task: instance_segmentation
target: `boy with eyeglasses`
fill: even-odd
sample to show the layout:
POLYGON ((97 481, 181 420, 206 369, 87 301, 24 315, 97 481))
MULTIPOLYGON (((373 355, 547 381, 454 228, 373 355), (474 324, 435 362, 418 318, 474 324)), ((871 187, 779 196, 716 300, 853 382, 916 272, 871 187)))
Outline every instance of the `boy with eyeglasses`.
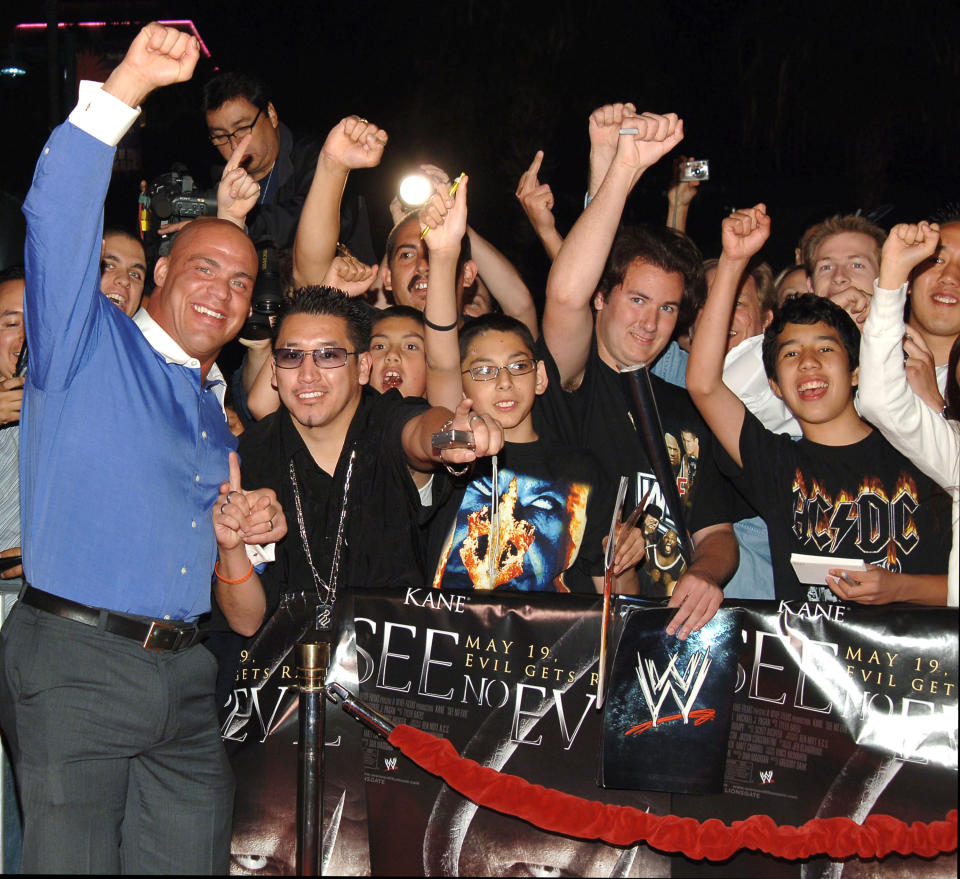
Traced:
MULTIPOLYGON (((466 181, 463 177, 455 201, 445 193, 436 195, 421 213, 421 229, 430 227, 424 238, 432 260, 424 314, 428 396, 431 402, 449 407, 464 398, 471 400, 476 414, 496 421, 503 429, 504 445, 496 460, 484 460, 471 467, 447 468, 453 477, 434 487, 436 503, 428 541, 428 558, 435 560, 433 587, 450 589, 596 592, 602 587, 604 536, 613 510, 613 498, 601 489, 600 467, 592 456, 535 430, 533 420, 534 403, 550 385, 544 363, 537 359, 535 343, 526 324, 503 314, 488 314, 466 322, 458 335, 455 287, 457 249, 466 224, 466 181)), ((616 571, 632 575, 632 565, 643 555, 643 539, 636 528, 631 542, 619 548, 616 571)), ((622 592, 632 588, 624 582, 622 592)))

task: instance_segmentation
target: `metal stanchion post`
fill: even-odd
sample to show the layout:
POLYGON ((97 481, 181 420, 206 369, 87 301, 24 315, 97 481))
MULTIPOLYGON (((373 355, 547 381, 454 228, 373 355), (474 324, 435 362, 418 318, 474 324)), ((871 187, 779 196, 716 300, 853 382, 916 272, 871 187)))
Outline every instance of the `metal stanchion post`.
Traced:
POLYGON ((299 699, 297 838, 297 875, 320 876, 320 843, 323 822, 324 724, 326 697, 324 687, 330 659, 330 643, 325 641, 296 643, 297 668, 300 692, 299 699))

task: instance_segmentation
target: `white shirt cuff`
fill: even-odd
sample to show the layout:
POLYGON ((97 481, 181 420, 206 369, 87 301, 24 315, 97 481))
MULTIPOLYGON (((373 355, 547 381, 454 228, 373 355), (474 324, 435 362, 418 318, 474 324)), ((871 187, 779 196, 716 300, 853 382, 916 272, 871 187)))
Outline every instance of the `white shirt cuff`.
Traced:
POLYGON ((114 96, 103 91, 101 83, 84 80, 80 83, 78 104, 70 114, 69 122, 110 147, 115 147, 130 128, 141 112, 139 108, 133 108, 114 96))

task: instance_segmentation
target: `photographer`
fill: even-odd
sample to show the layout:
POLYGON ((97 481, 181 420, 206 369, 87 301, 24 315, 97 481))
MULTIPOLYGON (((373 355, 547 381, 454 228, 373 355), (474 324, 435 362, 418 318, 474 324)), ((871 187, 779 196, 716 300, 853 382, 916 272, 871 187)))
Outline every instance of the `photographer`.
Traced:
MULTIPOLYGON (((205 85, 203 105, 210 142, 226 160, 230 158, 236 145, 246 136, 250 137, 239 163, 261 187, 261 193, 247 220, 249 236, 254 241, 270 240, 280 246, 287 246, 293 243, 301 210, 313 179, 322 142, 314 138, 294 139, 290 129, 281 122, 265 82, 254 76, 238 72, 223 72, 214 77, 205 85)), ((362 198, 357 196, 342 201, 340 218, 341 240, 354 256, 368 264, 377 262, 373 249, 366 206, 362 198)))

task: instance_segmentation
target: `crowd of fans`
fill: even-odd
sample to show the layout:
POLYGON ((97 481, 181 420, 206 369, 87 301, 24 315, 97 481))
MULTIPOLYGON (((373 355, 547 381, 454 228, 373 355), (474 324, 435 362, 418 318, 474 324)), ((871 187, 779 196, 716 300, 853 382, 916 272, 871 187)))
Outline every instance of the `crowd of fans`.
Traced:
MULTIPOLYGON (((700 182, 674 179, 663 225, 623 226, 624 205, 641 176, 654 164, 675 158, 684 138, 683 120, 618 102, 597 108, 587 120, 590 154, 585 210, 564 236, 554 223, 552 188, 540 179, 541 151, 518 182, 516 196, 551 261, 542 314, 512 262, 468 224, 470 180, 424 164, 432 193, 422 205, 385 204, 395 223, 382 248, 371 242, 366 204, 343 195, 349 174, 378 166, 389 145, 387 133, 359 115, 338 121, 323 141, 297 140, 281 122, 265 84, 244 73, 218 73, 206 86, 203 106, 211 142, 226 162, 218 190, 218 217, 250 235, 259 266, 280 265, 279 294, 259 298, 243 259, 226 295, 242 299, 218 309, 212 294, 187 317, 172 312, 168 332, 190 355, 188 320, 232 320, 252 294, 254 317, 240 331, 244 362, 228 382, 224 408, 240 448, 211 508, 218 553, 205 638, 219 660, 218 699, 226 699, 242 647, 289 592, 314 591, 322 604, 335 605, 337 587, 424 586, 464 590, 597 591, 611 567, 616 591, 664 600, 677 609, 667 631, 684 638, 710 621, 724 597, 957 605, 960 429, 960 216, 942 215, 884 230, 861 216, 831 216, 804 232, 794 265, 771 266, 761 260, 773 221, 761 203, 722 220, 720 259, 707 260, 684 230, 700 182), (625 392, 624 372, 646 365, 663 430, 663 453, 677 484, 661 486, 625 392), (621 477, 627 477, 627 503, 608 548, 611 519, 621 477), (824 559, 820 574, 806 575, 797 554, 824 559)), ((5 579, 20 578, 19 421, 25 380, 52 395, 49 361, 24 362, 24 286, 28 326, 43 319, 30 303, 45 264, 39 258, 0 274, 0 522, 5 579)), ((171 255, 150 266, 137 229, 98 231, 100 290, 126 317, 108 320, 117 338, 145 329, 138 315, 159 313, 179 262, 222 227, 202 218, 159 228, 171 255), (159 292, 144 297, 151 276, 159 292)), ((220 258, 206 255, 189 272, 218 277, 220 258)), ((32 431, 53 430, 51 417, 34 401, 32 431)), ((40 566, 27 536, 27 574, 35 587, 40 566)), ((158 610, 93 604, 161 619, 158 610)), ((156 384, 144 379, 138 393, 148 406, 156 384)), ((145 446, 164 441, 160 432, 138 439, 145 446)), ((41 487, 30 476, 23 492, 41 487)))

